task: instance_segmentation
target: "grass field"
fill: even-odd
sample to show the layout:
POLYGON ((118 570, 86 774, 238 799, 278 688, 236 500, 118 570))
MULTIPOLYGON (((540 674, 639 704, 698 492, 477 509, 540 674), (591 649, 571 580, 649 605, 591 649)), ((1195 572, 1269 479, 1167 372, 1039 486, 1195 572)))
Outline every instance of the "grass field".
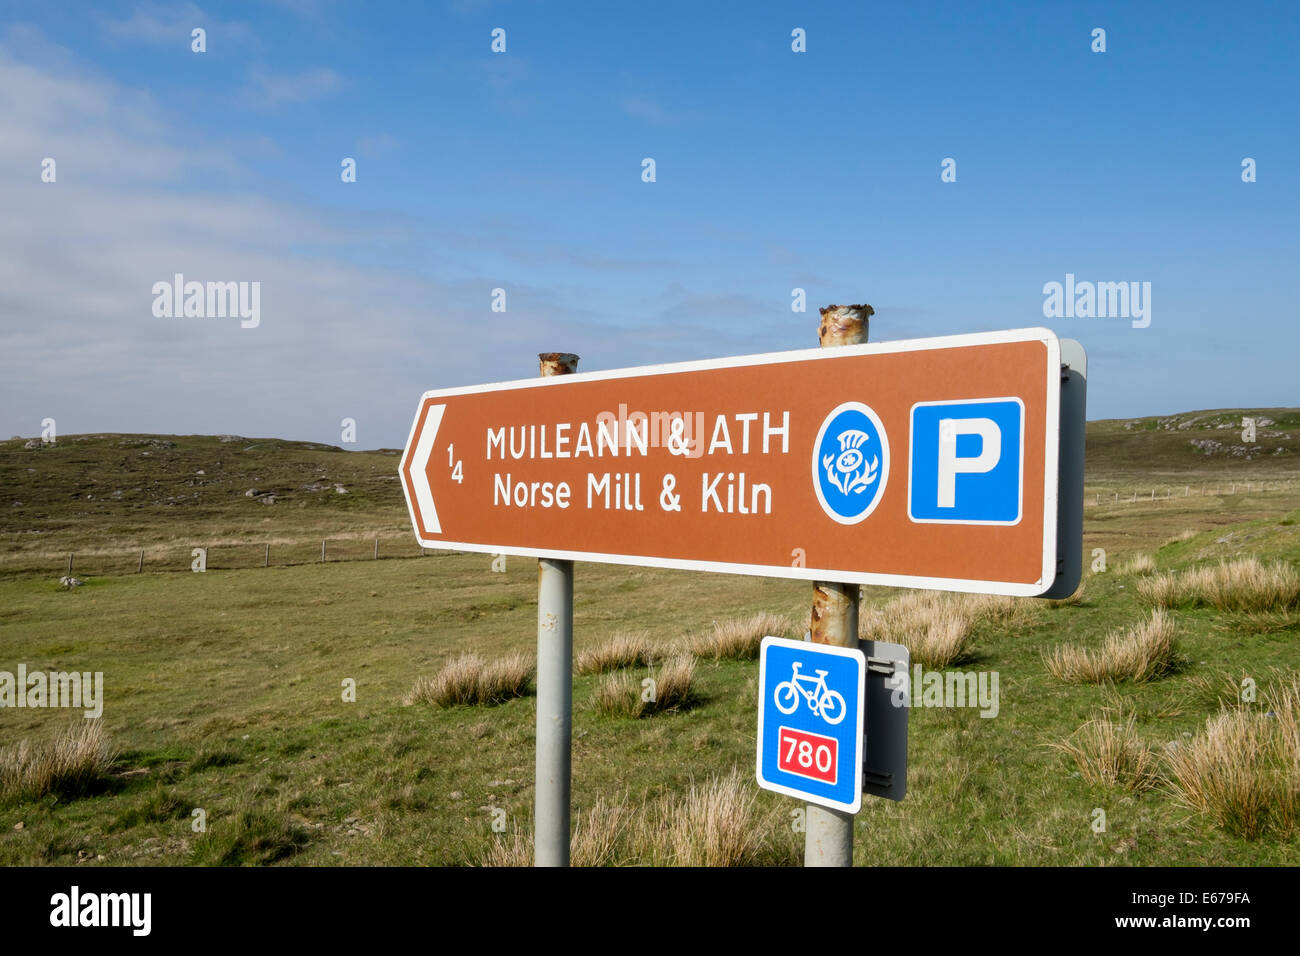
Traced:
MULTIPOLYGON (((528 693, 489 706, 406 703, 417 683, 467 651, 490 661, 535 650, 536 561, 510 557, 504 574, 491 571, 487 556, 396 551, 408 530, 391 452, 348 453, 300 443, 109 435, 28 450, 21 441, 1 442, 0 669, 103 671, 107 771, 36 787, 0 786, 0 864, 467 864, 526 861, 532 797, 534 700, 528 693), (243 566, 188 573, 190 545, 255 552, 243 566), (105 566, 74 590, 57 585, 70 550, 105 566), (266 540, 305 549, 293 566, 258 567, 266 540), (355 542, 356 560, 315 562, 321 537, 355 542), (108 559, 143 549, 159 558, 139 574, 108 559), (365 560, 375 534, 392 536, 392 560, 365 560), (277 495, 272 505, 245 494, 251 487, 277 495)), ((1300 675, 1300 607, 1284 599, 1237 611, 1184 603, 1170 608, 1175 656, 1149 679, 1095 683, 1054 678, 1048 659, 1064 645, 1100 653, 1109 637, 1152 617, 1143 581, 1245 555, 1300 568, 1300 415, 1288 410, 1229 411, 1090 425, 1084 566, 1103 548, 1107 570, 1086 573, 1082 600, 1057 606, 1026 600, 1011 614, 972 618, 970 641, 951 669, 1000 673, 1000 710, 991 720, 972 708, 912 708, 908 799, 898 804, 869 798, 857 820, 856 862, 885 864, 1264 865, 1300 863, 1300 835, 1279 810, 1257 829, 1188 802, 1176 784, 1172 755, 1197 753, 1207 725, 1249 676, 1262 688, 1248 720, 1279 711, 1265 694, 1300 675), (1243 413, 1273 420, 1259 430, 1260 452, 1235 453, 1243 413)), ((574 677, 573 802, 589 863, 738 862, 799 864, 803 850, 793 802, 753 785, 757 662, 707 655, 716 626, 770 611, 803 632, 812 593, 807 583, 578 564, 574 651, 592 651, 616 634, 645 632, 655 648, 697 651, 690 691, 678 705, 633 716, 608 703, 611 679, 639 687, 647 665, 574 677), (737 809, 754 844, 729 855, 691 844, 708 785, 737 770, 747 806, 737 809)), ((0 785, 21 741, 40 749, 83 720, 66 710, 0 709, 0 785)), ((1300 763, 1288 764, 1268 765, 1272 806, 1300 794, 1300 763)), ((864 602, 878 608, 901 592, 867 588, 864 602)))

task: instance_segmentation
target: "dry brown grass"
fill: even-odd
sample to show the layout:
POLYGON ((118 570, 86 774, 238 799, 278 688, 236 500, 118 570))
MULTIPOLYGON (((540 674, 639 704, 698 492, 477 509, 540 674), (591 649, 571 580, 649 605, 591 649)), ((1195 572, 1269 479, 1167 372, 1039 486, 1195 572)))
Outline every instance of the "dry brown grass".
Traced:
POLYGON ((724 776, 712 778, 703 785, 691 784, 687 792, 679 797, 663 796, 638 832, 639 842, 652 852, 657 861, 676 866, 724 867, 757 865, 764 861, 772 820, 766 820, 757 803, 758 790, 751 779, 735 770, 724 776))
POLYGON ((1043 655, 1044 664, 1055 678, 1071 683, 1096 683, 1126 680, 1137 682, 1149 681, 1170 672, 1176 663, 1174 622, 1162 610, 1155 610, 1149 618, 1122 631, 1110 632, 1101 648, 1095 650, 1075 645, 1061 645, 1043 655))
POLYGON ((105 787, 116 755, 99 720, 83 720, 74 724, 60 737, 49 743, 32 743, 25 739, 14 745, 0 749, 0 803, 37 799, 51 793, 76 797, 105 787))
POLYGON ((534 843, 532 834, 513 825, 508 834, 494 834, 486 851, 479 860, 480 865, 487 867, 531 867, 534 863, 534 843))
POLYGON ((1090 783, 1138 792, 1151 788, 1158 780, 1159 754, 1143 742, 1135 730, 1136 718, 1131 715, 1121 721, 1105 715, 1085 723, 1067 740, 1048 745, 1071 758, 1083 779, 1090 783))
POLYGON ((1270 831, 1287 835, 1295 830, 1300 819, 1300 680, 1293 679, 1290 683, 1267 694, 1264 708, 1228 708, 1207 720, 1205 730, 1165 756, 1172 791, 1179 804, 1209 816, 1216 825, 1250 840, 1270 831))
POLYGON ((652 671, 654 682, 654 699, 650 705, 653 710, 658 711, 679 709, 689 703, 693 694, 696 659, 690 655, 678 655, 665 661, 657 674, 652 671))
MULTIPOLYGON (((669 792, 634 806, 624 798, 608 803, 598 800, 589 810, 577 812, 571 846, 571 862, 573 866, 642 865, 698 866, 747 866, 798 863, 797 846, 790 838, 783 807, 773 806, 765 811, 759 804, 759 792, 750 777, 735 770, 697 786, 693 781, 685 793, 669 792)), ((530 866, 534 860, 532 836, 515 827, 509 836, 496 837, 480 862, 488 866, 530 866)))
MULTIPOLYGON (((576 867, 593 867, 617 865, 623 861, 620 854, 626 851, 624 836, 633 817, 625 796, 617 801, 611 802, 598 797, 591 807, 576 812, 570 846, 570 865, 576 867)), ((525 832, 515 825, 508 834, 495 835, 481 861, 482 865, 492 867, 528 867, 534 864, 534 842, 531 832, 525 832)))
POLYGON ((754 660, 758 657, 762 639, 766 636, 793 637, 795 628, 791 620, 784 616, 768 612, 762 612, 746 618, 729 620, 715 623, 711 630, 686 638, 679 648, 700 658, 714 661, 725 660, 754 660))
POLYGON ((655 643, 647 632, 623 632, 614 635, 604 643, 580 652, 575 661, 575 672, 579 675, 604 673, 624 668, 651 665, 657 658, 655 643))
POLYGON ((589 809, 577 812, 571 844, 571 866, 590 867, 616 865, 624 835, 633 817, 625 796, 613 802, 598 797, 589 809))
POLYGON ((920 664, 931 669, 939 669, 967 656, 972 642, 974 620, 961 610, 956 602, 937 592, 913 591, 892 598, 882 607, 864 608, 859 617, 859 635, 862 639, 895 643, 908 647, 912 664, 920 664))
POLYGON ((1139 583, 1138 594, 1147 603, 1158 608, 1191 607, 1206 606, 1228 611, 1256 611, 1283 610, 1300 606, 1300 575, 1292 565, 1282 562, 1265 563, 1252 556, 1189 569, 1180 572, 1154 575, 1139 583))
POLYGON ((524 695, 536 667, 531 656, 520 652, 488 662, 475 653, 465 653, 447 663, 437 675, 418 679, 412 690, 403 701, 407 704, 426 703, 441 707, 493 704, 524 695))
POLYGON ((598 684, 593 695, 593 708, 599 714, 606 717, 627 718, 638 718, 644 713, 645 703, 641 696, 642 688, 625 672, 620 671, 606 675, 598 684))
POLYGON ((940 669, 969 656, 976 628, 982 624, 1010 628, 1024 627, 1034 623, 1038 611, 1026 600, 1002 596, 947 593, 934 591, 909 591, 892 598, 881 607, 863 608, 859 621, 859 636, 864 639, 897 643, 909 648, 912 662, 933 669, 940 669))
POLYGON ((1121 572, 1125 574, 1142 576, 1152 574, 1157 571, 1157 566, 1153 557, 1146 553, 1139 553, 1131 557, 1121 568, 1121 572))
POLYGON ((679 654, 666 660, 657 672, 653 669, 649 670, 646 681, 637 681, 624 671, 609 674, 599 682, 593 696, 593 708, 603 716, 633 718, 640 718, 659 713, 675 711, 688 706, 692 699, 696 661, 690 654, 679 654))

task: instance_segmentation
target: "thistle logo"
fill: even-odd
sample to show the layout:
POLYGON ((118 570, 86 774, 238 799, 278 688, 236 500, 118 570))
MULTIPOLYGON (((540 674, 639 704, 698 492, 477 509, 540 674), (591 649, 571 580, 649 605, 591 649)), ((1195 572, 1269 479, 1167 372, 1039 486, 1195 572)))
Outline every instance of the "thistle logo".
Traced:
POLYGON ((842 524, 856 524, 870 515, 879 502, 887 481, 889 469, 889 448, 884 428, 878 416, 869 406, 858 402, 847 402, 838 406, 824 419, 815 441, 812 468, 813 483, 821 506, 828 516, 842 524))

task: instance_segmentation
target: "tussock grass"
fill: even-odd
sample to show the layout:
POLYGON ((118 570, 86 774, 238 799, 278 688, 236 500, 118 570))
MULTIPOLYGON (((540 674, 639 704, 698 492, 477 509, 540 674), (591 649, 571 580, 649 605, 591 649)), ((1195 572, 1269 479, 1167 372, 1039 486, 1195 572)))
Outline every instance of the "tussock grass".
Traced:
MULTIPOLYGON (((1033 626, 1037 622, 1039 614, 1038 603, 1031 599, 1000 595, 974 594, 964 594, 955 596, 963 608, 975 619, 976 625, 990 625, 1012 630, 1033 626)), ((1078 603, 1077 599, 1066 598, 1065 603, 1078 603)), ((1082 585, 1076 593, 1077 598, 1082 596, 1082 585)))
POLYGON ((1010 629, 1030 626, 1037 618, 1037 609, 1028 601, 1006 596, 951 593, 932 591, 908 591, 889 600, 882 606, 862 609, 859 620, 859 636, 864 639, 898 643, 908 648, 912 662, 933 669, 939 669, 970 657, 976 629, 982 625, 1010 629))
MULTIPOLYGON (((614 802, 597 801, 589 810, 577 812, 571 845, 571 862, 573 866, 636 865, 715 866, 748 866, 798 863, 796 841, 784 837, 790 830, 779 805, 765 810, 759 804, 759 792, 750 778, 735 770, 700 784, 692 782, 684 792, 669 792, 634 806, 624 798, 614 802)), ((485 866, 527 866, 533 863, 532 835, 515 827, 510 835, 495 839, 480 861, 485 866)))
POLYGON ((651 669, 648 674, 650 685, 635 680, 626 672, 611 673, 601 680, 596 689, 592 704, 598 713, 612 717, 639 718, 682 709, 692 702, 694 691, 695 658, 690 655, 680 654, 666 660, 658 672, 651 669))
POLYGON ((1061 645, 1043 655, 1044 664, 1053 677, 1069 683, 1096 683, 1127 680, 1137 683, 1148 681, 1167 674, 1176 663, 1174 622, 1162 610, 1155 610, 1150 618, 1121 631, 1112 631, 1106 638, 1101 648, 1095 650, 1075 645, 1061 645))
POLYGON ((72 725, 63 735, 52 742, 33 743, 25 739, 0 751, 0 804, 36 800, 48 794, 74 797, 96 792, 106 788, 110 781, 109 774, 116 755, 99 720, 82 720, 72 725))
POLYGON ((1157 566, 1153 557, 1146 553, 1139 553, 1131 557, 1121 568, 1121 572, 1125 574, 1142 576, 1152 574, 1157 571, 1157 566))
POLYGON ((1269 611, 1300 607, 1300 575, 1292 565, 1281 561, 1265 563, 1254 557, 1246 557, 1177 572, 1155 575, 1139 583, 1138 594, 1147 603, 1158 608, 1193 607, 1205 606, 1227 611, 1269 611))
POLYGON ((599 681, 593 696, 593 707, 598 714, 608 717, 625 718, 636 718, 641 716, 644 711, 645 702, 641 698, 641 686, 632 679, 626 672, 618 671, 607 675, 599 681))
POLYGON ((711 630, 687 638, 678 649, 708 660, 754 660, 758 658, 762 640, 765 636, 794 637, 794 626, 791 620, 784 616, 768 612, 761 612, 753 616, 714 623, 711 630))
POLYGON ((728 867, 757 865, 764 862, 767 838, 765 834, 771 830, 771 823, 765 825, 756 802, 758 791, 751 779, 734 770, 725 776, 715 777, 700 786, 693 781, 685 793, 676 798, 664 797, 658 802, 657 813, 647 814, 646 823, 638 832, 642 843, 653 849, 653 856, 663 862, 678 866, 728 867))
POLYGON ((973 638, 974 620, 960 609, 956 601, 949 600, 935 592, 916 591, 903 594, 888 601, 883 607, 864 609, 859 616, 859 635, 862 639, 898 643, 908 648, 913 665, 920 664, 931 669, 939 669, 968 656, 973 638))
POLYGON ((405 704, 426 703, 441 707, 496 704, 525 694, 535 668, 534 658, 521 652, 487 662, 475 653, 465 653, 447 663, 439 673, 432 677, 421 677, 404 700, 405 704))
POLYGON ((645 632, 623 632, 614 635, 602 644, 579 653, 575 661, 575 672, 579 675, 605 673, 619 669, 653 664, 656 659, 656 648, 651 636, 645 632))
POLYGON ((1126 719, 1117 720, 1107 715, 1088 721, 1066 740, 1049 744, 1051 748, 1071 758, 1083 779, 1090 783, 1110 787, 1118 787, 1135 792, 1150 789, 1158 780, 1159 762, 1158 753, 1143 742, 1135 728, 1136 717, 1130 714, 1126 719))
POLYGON ((589 809, 577 813, 571 845, 571 866, 593 867, 614 865, 617 861, 623 836, 633 816, 624 797, 610 802, 599 796, 589 809))
MULTIPOLYGON (((624 862, 627 851, 626 834, 635 816, 625 796, 610 802, 599 796, 590 808, 576 810, 570 846, 570 865, 576 867, 612 866, 624 862)), ((531 867, 534 863, 534 843, 531 831, 522 830, 516 823, 508 835, 497 836, 479 861, 480 865, 492 867, 531 867)))
POLYGON ((694 691, 695 658, 690 655, 679 655, 665 661, 657 674, 652 675, 655 681, 655 700, 651 706, 655 711, 674 710, 686 706, 691 701, 694 691))
POLYGON ((1217 826, 1251 840, 1267 832, 1292 833, 1300 822, 1300 680, 1293 679, 1289 684, 1267 694, 1265 708, 1229 708, 1207 719, 1204 731, 1165 755, 1171 790, 1179 804, 1210 817, 1217 826))
POLYGON ((490 867, 517 868, 534 866, 534 843, 532 833, 521 829, 515 824, 508 834, 494 835, 488 849, 478 861, 481 866, 490 867))

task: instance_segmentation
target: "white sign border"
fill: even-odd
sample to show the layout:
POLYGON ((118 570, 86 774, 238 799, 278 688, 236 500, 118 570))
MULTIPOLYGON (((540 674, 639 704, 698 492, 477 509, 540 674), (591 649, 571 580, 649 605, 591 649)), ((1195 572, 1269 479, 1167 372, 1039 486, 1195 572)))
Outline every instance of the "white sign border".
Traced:
POLYGON ((1056 334, 1043 326, 1020 329, 906 340, 892 342, 789 351, 590 372, 429 391, 421 396, 398 472, 417 540, 424 548, 572 560, 683 570, 717 572, 805 580, 834 580, 848 583, 1035 597, 1050 589, 1056 577, 1056 553, 1060 396, 1060 346, 1056 334), (1040 580, 1027 583, 980 579, 960 579, 802 567, 790 567, 682 559, 458 542, 427 538, 416 522, 405 474, 411 459, 416 432, 427 401, 438 398, 516 389, 559 387, 584 382, 808 360, 835 360, 859 355, 899 353, 1040 340, 1047 348, 1043 540, 1040 580))
POLYGON ((759 787, 819 805, 853 814, 860 812, 863 796, 862 784, 865 730, 864 726, 866 657, 861 649, 765 636, 760 645, 759 701, 757 718, 758 728, 755 777, 759 787), (763 776, 763 740, 764 720, 767 709, 765 682, 768 646, 783 646, 798 650, 809 650, 857 659, 858 686, 856 716, 856 750, 853 761, 849 766, 855 777, 854 791, 855 799, 850 803, 837 802, 798 789, 767 781, 763 776))

